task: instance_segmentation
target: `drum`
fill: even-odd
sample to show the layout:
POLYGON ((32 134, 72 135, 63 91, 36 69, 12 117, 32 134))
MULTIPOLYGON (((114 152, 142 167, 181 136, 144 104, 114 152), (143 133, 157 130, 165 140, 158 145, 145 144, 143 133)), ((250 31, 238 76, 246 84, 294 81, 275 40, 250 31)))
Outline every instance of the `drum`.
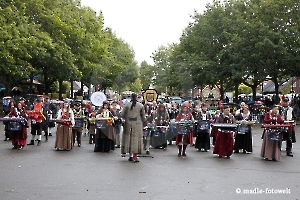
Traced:
POLYGON ((249 126, 243 125, 238 125, 237 129, 237 133, 240 134, 245 134, 245 133, 250 131, 249 128, 250 130, 249 126))
POLYGON ((214 124, 213 125, 213 126, 218 128, 222 130, 233 131, 235 131, 237 129, 237 125, 236 124, 224 123, 216 123, 214 124))
POLYGON ((108 123, 107 120, 104 120, 98 119, 95 121, 95 125, 97 129, 106 129, 108 127, 108 123))
POLYGON ((74 119, 75 121, 75 126, 74 124, 73 128, 82 128, 84 123, 84 119, 82 118, 76 118, 74 119))
POLYGON ((201 121, 198 121, 196 124, 196 130, 199 131, 204 132, 204 131, 206 132, 210 130, 210 122, 205 120, 201 121))
POLYGON ((281 141, 281 132, 275 129, 273 130, 274 129, 269 129, 267 132, 268 136, 268 140, 271 141, 281 141))
POLYGON ((20 121, 8 121, 7 128, 9 131, 20 131, 22 128, 22 122, 20 121))
POLYGON ((159 147, 166 148, 167 146, 167 140, 166 133, 166 129, 162 128, 156 128, 158 129, 154 131, 152 135, 151 142, 152 143, 150 143, 152 147, 157 148, 161 148, 159 147))
POLYGON ((176 123, 175 130, 176 134, 182 135, 186 135, 189 134, 190 130, 190 126, 184 123, 176 123))

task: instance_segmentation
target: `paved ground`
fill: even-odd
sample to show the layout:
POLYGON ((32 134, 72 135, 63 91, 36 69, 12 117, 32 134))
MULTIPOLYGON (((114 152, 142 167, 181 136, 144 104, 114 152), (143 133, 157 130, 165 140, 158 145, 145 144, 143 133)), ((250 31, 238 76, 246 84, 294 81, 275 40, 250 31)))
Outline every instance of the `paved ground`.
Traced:
MULTIPOLYGON (((262 131, 259 127, 255 127, 253 133, 254 140, 253 144, 254 152, 250 154, 234 154, 231 159, 219 158, 211 152, 198 152, 192 147, 188 147, 186 158, 177 158, 177 149, 175 145, 169 146, 166 151, 159 149, 151 149, 152 157, 141 157, 139 163, 128 162, 126 158, 121 158, 119 148, 109 153, 93 153, 93 145, 88 144, 88 137, 83 137, 82 147, 75 146, 72 151, 57 151, 53 150, 55 135, 49 138, 48 142, 42 142, 42 146, 27 146, 22 150, 12 150, 10 141, 4 142, 4 135, 0 134, 0 200, 12 200, 61 199, 65 200, 94 199, 151 199, 155 200, 168 199, 176 200, 189 199, 268 199, 298 199, 300 195, 300 151, 298 143, 294 144, 294 158, 287 157, 283 150, 280 162, 265 161, 259 156, 261 145, 260 135, 262 131), (278 189, 289 194, 274 194, 278 189), (244 194, 251 192, 255 194, 244 194)), ((1 122, 0 130, 4 130, 1 122)), ((300 132, 299 125, 296 132, 300 132)))

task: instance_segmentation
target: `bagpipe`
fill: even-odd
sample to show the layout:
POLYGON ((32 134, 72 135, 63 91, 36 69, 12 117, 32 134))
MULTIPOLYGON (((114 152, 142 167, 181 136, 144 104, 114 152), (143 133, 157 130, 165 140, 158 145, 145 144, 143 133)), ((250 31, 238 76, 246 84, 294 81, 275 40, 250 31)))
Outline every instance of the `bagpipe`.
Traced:
POLYGON ((0 121, 4 121, 2 122, 7 125, 7 129, 10 131, 20 131, 22 128, 22 126, 26 126, 28 121, 26 118, 20 117, 3 117, 5 118, 0 118, 0 121))
POLYGON ((39 119, 44 120, 42 119, 46 120, 46 118, 44 114, 43 115, 42 110, 26 110, 26 114, 28 115, 28 119, 33 120, 41 120, 39 119))

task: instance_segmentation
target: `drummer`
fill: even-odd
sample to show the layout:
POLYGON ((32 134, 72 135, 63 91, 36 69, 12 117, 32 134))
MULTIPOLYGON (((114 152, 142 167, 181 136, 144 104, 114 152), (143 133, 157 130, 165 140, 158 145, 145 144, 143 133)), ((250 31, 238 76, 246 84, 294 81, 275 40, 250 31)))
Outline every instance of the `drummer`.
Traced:
MULTIPOLYGON (((218 154, 220 159, 221 158, 224 156, 225 156, 229 159, 233 152, 233 150, 234 144, 233 146, 234 141, 233 134, 234 136, 234 131, 218 129, 216 140, 213 152, 213 154, 218 154)), ((221 113, 219 117, 216 119, 216 123, 222 123, 235 124, 236 119, 235 118, 230 112, 230 107, 228 106, 224 106, 223 113, 221 113)))
MULTIPOLYGON (((181 134, 177 134, 176 139, 176 144, 178 147, 178 157, 185 156, 186 156, 186 148, 188 144, 193 144, 193 140, 192 135, 193 137, 192 131, 191 129, 189 133, 185 135, 181 134)), ((189 120, 194 120, 192 113, 190 110, 189 105, 188 103, 184 103, 183 105, 182 103, 181 109, 175 120, 177 122, 189 120)))
MULTIPOLYGON (((72 130, 73 140, 73 147, 75 143, 75 138, 77 141, 78 148, 79 147, 81 147, 81 137, 83 129, 83 127, 78 127, 74 128, 73 126, 72 130)), ((79 102, 77 102, 74 104, 74 108, 73 111, 75 119, 77 118, 81 118, 83 120, 84 116, 85 118, 85 114, 84 112, 81 108, 81 106, 79 102)))
POLYGON ((75 123, 73 110, 70 107, 70 105, 68 101, 65 101, 62 108, 58 111, 58 115, 57 120, 61 120, 61 122, 68 122, 72 123, 70 125, 62 123, 58 123, 56 135, 56 139, 54 148, 57 150, 70 150, 73 148, 72 133, 72 127, 75 123))
MULTIPOLYGON (((198 127, 195 127, 194 133, 196 133, 193 135, 196 135, 195 148, 199 150, 197 151, 207 152, 210 148, 210 126, 205 130, 199 130, 198 127)), ((211 120, 212 117, 210 113, 206 104, 203 104, 202 108, 198 116, 197 120, 199 120, 198 124, 202 122, 208 123, 210 119, 211 120)))
MULTIPOLYGON (((293 121, 295 118, 294 111, 293 113, 293 109, 290 105, 289 107, 289 100, 288 98, 284 98, 281 103, 281 105, 279 108, 279 113, 283 118, 284 121, 293 121)), ((286 141, 286 152, 287 156, 293 157, 292 150, 292 143, 295 142, 296 142, 295 135, 295 131, 293 126, 292 125, 289 129, 282 132, 284 140, 286 141)))
MULTIPOLYGON (((267 160, 279 161, 280 159, 280 152, 279 141, 270 141, 268 138, 268 134, 266 129, 265 128, 262 137, 263 141, 262 143, 261 152, 260 156, 267 160)), ((267 112, 264 118, 264 122, 268 124, 282 124, 283 122, 283 120, 280 114, 279 115, 279 109, 277 105, 276 105, 272 107, 272 109, 268 112, 267 112)))
MULTIPOLYGON (((154 111, 148 119, 151 123, 155 124, 155 126, 167 126, 169 123, 170 119, 169 114, 166 109, 164 104, 159 104, 157 108, 158 109, 154 111)), ((151 137, 149 135, 147 138, 146 150, 146 154, 150 154, 149 145, 150 147, 150 141, 151 137)), ((162 135, 164 135, 165 141, 166 143, 164 144, 162 144, 163 149, 165 150, 167 146, 166 146, 167 144, 166 138, 164 134, 163 130, 160 129, 162 135)))
POLYGON ((35 137, 37 134, 38 140, 38 141, 37 145, 40 146, 41 144, 42 125, 43 120, 45 119, 42 113, 43 113, 43 107, 42 98, 38 98, 35 103, 33 108, 33 112, 37 114, 33 114, 31 121, 31 133, 32 137, 31 141, 26 145, 34 145, 35 137))
POLYGON ((110 121, 107 126, 106 129, 101 130, 99 129, 96 130, 96 136, 95 143, 94 152, 108 152, 115 149, 116 133, 116 131, 113 125, 114 125, 113 115, 111 111, 110 110, 110 106, 109 102, 105 101, 104 100, 102 107, 96 116, 96 118, 101 118, 104 120, 110 121))
MULTIPOLYGON (((252 132, 251 125, 244 125, 242 124, 239 126, 245 128, 241 134, 237 133, 235 137, 234 149, 234 153, 239 153, 239 149, 243 149, 243 153, 252 153, 252 132)), ((246 104, 242 110, 242 112, 237 115, 236 116, 236 120, 242 121, 240 122, 242 123, 247 123, 244 121, 252 121, 252 116, 247 105, 246 104)))
POLYGON ((19 118, 21 117, 26 119, 26 121, 23 125, 22 123, 22 127, 20 131, 11 131, 11 139, 12 141, 13 149, 17 149, 21 150, 26 144, 27 137, 27 133, 28 123, 27 124, 28 117, 26 113, 26 105, 23 103, 20 102, 16 105, 18 106, 9 113, 9 117, 15 117, 19 118))

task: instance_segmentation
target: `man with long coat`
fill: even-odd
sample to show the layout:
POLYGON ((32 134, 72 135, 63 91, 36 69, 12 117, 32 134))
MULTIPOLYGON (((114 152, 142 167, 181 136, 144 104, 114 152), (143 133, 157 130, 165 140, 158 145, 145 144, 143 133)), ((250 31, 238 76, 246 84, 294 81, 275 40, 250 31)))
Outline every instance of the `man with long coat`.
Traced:
POLYGON ((142 104, 137 101, 137 96, 134 92, 131 96, 131 101, 128 103, 126 105, 122 111, 121 116, 125 121, 123 134, 121 146, 121 152, 124 157, 125 153, 130 153, 130 156, 129 161, 139 162, 137 158, 137 154, 139 154, 142 152, 143 136, 143 126, 146 120, 145 112, 144 107, 142 104))

